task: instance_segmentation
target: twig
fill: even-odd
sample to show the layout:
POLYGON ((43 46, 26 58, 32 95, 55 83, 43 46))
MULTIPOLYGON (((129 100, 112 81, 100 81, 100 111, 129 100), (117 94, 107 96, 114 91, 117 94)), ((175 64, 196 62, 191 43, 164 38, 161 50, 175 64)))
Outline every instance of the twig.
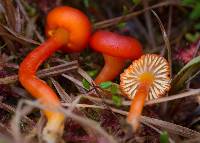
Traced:
POLYGON ((87 89, 81 84, 83 83, 73 77, 66 74, 63 74, 61 75, 74 83, 79 86, 86 90, 89 90, 87 89))
POLYGON ((169 6, 169 10, 168 19, 167 34, 169 38, 171 34, 172 18, 173 8, 172 6, 169 6))
POLYGON ((86 73, 83 69, 79 68, 78 69, 78 73, 84 78, 91 84, 95 84, 93 80, 87 73, 87 71, 86 73))
MULTIPOLYGON (((151 16, 149 10, 148 10, 144 12, 144 18, 145 16, 146 25, 148 30, 149 40, 150 38, 150 43, 153 49, 157 48, 156 47, 156 43, 154 35, 152 23, 151 16)), ((144 9, 148 9, 149 7, 149 5, 148 0, 142 0, 144 7, 144 9)))
POLYGON ((145 105, 148 105, 160 103, 174 100, 187 97, 191 96, 195 96, 200 94, 200 89, 193 89, 193 90, 186 92, 178 94, 172 95, 165 97, 160 98, 153 100, 147 101, 145 105))
MULTIPOLYGON (((178 99, 187 97, 192 96, 196 96, 200 94, 200 89, 193 89, 187 92, 184 92, 179 94, 171 95, 172 96, 163 97, 156 99, 148 101, 146 101, 145 106, 148 105, 156 104, 164 102, 172 101, 178 99)), ((102 99, 97 97, 92 97, 88 95, 84 95, 81 97, 86 98, 90 100, 98 102, 102 102, 102 99)), ((122 101, 122 103, 120 103, 124 106, 129 106, 131 105, 131 101, 122 101)), ((103 101, 108 104, 114 104, 112 100, 106 99, 103 100, 103 101)))
POLYGON ((148 9, 143 9, 139 11, 133 12, 129 14, 121 16, 106 20, 98 22, 93 25, 96 29, 99 29, 109 27, 115 25, 116 23, 128 20, 134 17, 139 15, 148 10, 160 7, 170 5, 176 5, 179 3, 170 1, 165 1, 147 8, 148 9))
MULTIPOLYGON (((63 108, 56 109, 52 109, 51 107, 46 108, 46 107, 41 105, 41 104, 38 103, 40 102, 34 102, 26 100, 21 100, 18 105, 19 112, 17 112, 15 118, 14 123, 15 121, 15 128, 17 124, 18 126, 19 120, 20 122, 20 117, 21 115, 20 110, 23 106, 25 103, 25 105, 29 105, 35 107, 45 110, 59 111, 65 114, 65 116, 69 117, 78 122, 82 125, 85 126, 87 126, 99 133, 100 136, 101 134, 101 136, 106 138, 109 143, 117 143, 117 141, 111 136, 102 128, 100 126, 98 123, 90 119, 83 117, 81 117, 71 112, 66 110, 63 108)), ((16 131, 18 130, 19 132, 19 127, 16 131)), ((18 138, 20 136, 19 134, 18 138)))
POLYGON ((52 82, 58 93, 64 102, 71 103, 72 102, 72 98, 68 95, 57 81, 52 78, 50 78, 52 82))
POLYGON ((166 32, 162 22, 159 17, 156 13, 156 12, 152 10, 152 12, 156 18, 159 24, 160 28, 162 32, 163 37, 165 44, 166 47, 168 51, 168 60, 170 68, 170 78, 172 78, 172 59, 171 48, 169 40, 166 32))
MULTIPOLYGON (((13 40, 15 40, 19 42, 20 42, 18 39, 22 40, 24 42, 25 40, 25 42, 37 45, 40 45, 40 43, 36 41, 25 37, 17 33, 8 27, 4 25, 0 24, 3 28, 11 34, 13 34, 11 35, 15 37, 18 38, 13 40)), ((6 36, 6 32, 4 35, 6 36)))
MULTIPOLYGON (((142 123, 146 122, 144 123, 149 123, 149 124, 163 128, 175 134, 176 134, 186 137, 191 138, 200 136, 200 133, 198 132, 185 127, 178 125, 168 122, 153 118, 152 118, 145 116, 141 116, 140 122, 141 121, 142 123)), ((109 109, 110 109, 114 112, 127 116, 128 114, 128 112, 121 110, 110 107, 109 109)), ((106 109, 106 107, 100 106, 92 106, 88 105, 89 108, 89 106, 93 108, 104 109, 106 109)), ((84 105, 84 109, 85 108, 88 106, 86 105, 84 105)))
MULTIPOLYGON (((10 113, 15 113, 16 112, 15 108, 11 106, 4 103, 0 102, 0 108, 5 110, 10 113)), ((35 125, 34 121, 33 121, 29 118, 26 116, 24 116, 24 118, 25 122, 31 124, 29 125, 34 126, 35 125)))
MULTIPOLYGON (((16 2, 18 5, 20 9, 20 10, 24 16, 24 18, 27 20, 25 21, 30 21, 30 20, 23 6, 24 5, 22 5, 20 0, 16 0, 16 2)), ((39 40, 41 41, 39 42, 43 42, 44 40, 44 39, 37 30, 35 26, 36 25, 32 25, 34 30, 34 32, 39 40)))
MULTIPOLYGON (((151 124, 146 122, 142 122, 143 124, 151 128, 160 134, 162 134, 162 131, 155 127, 151 124)), ((171 143, 175 143, 175 141, 173 141, 169 136, 169 142, 171 143)))
MULTIPOLYGON (((66 72, 66 71, 73 70, 78 68, 77 63, 77 61, 74 61, 60 65, 56 66, 41 70, 37 72, 38 77, 43 78, 43 77, 52 76, 56 76, 66 72)), ((18 81, 18 75, 11 75, 13 76, 9 76, 2 78, 0 78, 0 84, 10 84, 15 82, 18 81)))
POLYGON ((189 138, 198 137, 200 136, 200 133, 196 131, 190 129, 179 125, 164 121, 153 118, 147 117, 142 116, 141 119, 141 121, 150 123, 150 124, 164 128, 170 132, 189 138))

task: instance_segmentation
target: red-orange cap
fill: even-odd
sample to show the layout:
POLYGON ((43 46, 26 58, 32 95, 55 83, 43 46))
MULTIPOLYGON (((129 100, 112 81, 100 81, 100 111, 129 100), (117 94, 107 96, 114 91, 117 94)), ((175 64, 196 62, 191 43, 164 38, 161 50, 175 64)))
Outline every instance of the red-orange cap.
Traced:
POLYGON ((123 36, 112 32, 104 31, 96 31, 92 36, 90 40, 90 47, 97 51, 111 56, 118 57, 126 59, 133 59, 131 60, 138 59, 142 54, 142 47, 138 40, 128 36, 123 36))
POLYGON ((85 14, 78 10, 77 9, 66 6, 55 7, 52 11, 50 11, 47 17, 46 24, 46 32, 47 36, 51 36, 51 33, 58 28, 63 28, 69 32, 69 40, 68 44, 64 47, 62 49, 63 51, 68 52, 78 52, 84 49, 88 42, 90 36, 91 30, 91 25, 89 20, 85 14))

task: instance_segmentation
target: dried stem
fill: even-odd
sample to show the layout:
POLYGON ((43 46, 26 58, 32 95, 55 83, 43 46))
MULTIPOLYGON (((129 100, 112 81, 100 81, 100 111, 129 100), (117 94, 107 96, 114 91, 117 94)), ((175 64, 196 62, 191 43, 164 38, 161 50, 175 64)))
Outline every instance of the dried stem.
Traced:
MULTIPOLYGON (((159 103, 171 101, 187 97, 192 96, 196 96, 200 94, 200 89, 192 89, 192 90, 178 94, 173 95, 165 97, 163 97, 156 99, 148 101, 146 101, 145 106, 148 105, 157 104, 159 103)), ((99 98, 98 97, 94 97, 87 95, 83 95, 82 93, 82 97, 85 98, 89 99, 89 100, 98 102, 102 102, 102 101, 108 104, 114 105, 112 104, 114 104, 112 100, 99 98)), ((127 100, 121 102, 123 103, 120 103, 124 106, 130 106, 131 102, 132 101, 125 101, 127 100)))
POLYGON ((106 20, 98 22, 93 25, 96 29, 100 29, 109 27, 115 25, 120 22, 128 20, 134 17, 139 15, 148 10, 164 6, 171 5, 176 5, 179 3, 170 1, 164 1, 166 2, 162 2, 158 4, 151 6, 145 9, 143 9, 139 11, 133 12, 129 14, 121 16, 106 20))
MULTIPOLYGON (((66 71, 73 70, 78 68, 78 64, 77 61, 74 61, 60 65, 56 66, 41 70, 37 72, 38 77, 42 78, 50 76, 55 76, 65 73, 66 71)), ((0 78, 0 84, 10 84, 18 81, 18 75, 11 75, 13 76, 9 76, 2 78, 0 78)))
MULTIPOLYGON (((102 128, 100 126, 97 122, 94 121, 84 117, 81 117, 75 114, 70 111, 63 109, 65 108, 57 109, 53 109, 50 107, 48 107, 48 108, 42 105, 37 102, 34 102, 26 100, 21 100, 18 105, 18 108, 16 109, 19 109, 17 113, 16 111, 16 115, 13 121, 14 121, 13 126, 15 123, 15 132, 16 134, 16 131, 19 131, 19 127, 16 127, 19 123, 21 114, 20 111, 24 104, 27 105, 39 108, 43 110, 50 110, 54 111, 57 110, 56 112, 60 111, 61 112, 65 114, 65 116, 69 117, 81 124, 81 125, 90 127, 91 129, 95 130, 98 134, 107 139, 109 143, 117 143, 117 141, 111 136, 102 128)), ((20 136, 19 132, 14 136, 17 136, 16 141, 19 141, 20 136)))

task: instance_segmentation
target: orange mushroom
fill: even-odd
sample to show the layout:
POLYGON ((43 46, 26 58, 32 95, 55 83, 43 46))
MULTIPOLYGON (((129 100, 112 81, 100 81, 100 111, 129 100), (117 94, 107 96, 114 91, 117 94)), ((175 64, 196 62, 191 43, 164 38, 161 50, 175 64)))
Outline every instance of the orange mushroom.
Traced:
POLYGON ((133 128, 133 132, 137 130, 139 126, 139 119, 144 106, 145 100, 149 100, 157 98, 162 96, 170 89, 169 66, 168 62, 162 57, 158 55, 152 54, 145 54, 147 55, 143 55, 140 59, 133 61, 133 62, 120 76, 120 87, 123 93, 129 97, 131 99, 133 99, 131 105, 127 120, 132 126, 133 128))
MULTIPOLYGON (((40 65, 50 56, 56 51, 60 49, 66 52, 79 52, 84 49, 89 39, 90 34, 91 30, 91 25, 87 17, 80 11, 76 9, 69 7, 65 6, 61 6, 56 8, 49 12, 46 22, 46 33, 49 39, 42 44, 31 52, 26 57, 20 65, 19 72, 19 79, 24 88, 28 90, 33 96, 41 101, 41 103, 50 107, 59 107, 60 105, 59 99, 52 89, 43 81, 38 78, 35 74, 40 65)), ((45 140, 52 143, 62 136, 64 125, 64 114, 55 111, 45 110, 44 112, 47 118, 47 123, 43 131, 44 139, 45 140)))
POLYGON ((90 40, 90 46, 95 50, 102 53, 104 58, 105 63, 103 68, 96 78, 95 81, 96 84, 100 84, 102 82, 109 81, 107 80, 112 80, 120 73, 123 68, 125 64, 126 59, 129 59, 134 60, 139 58, 142 54, 142 47, 140 43, 135 39, 131 37, 127 36, 123 36, 112 32, 104 31, 96 31, 92 36, 90 40))

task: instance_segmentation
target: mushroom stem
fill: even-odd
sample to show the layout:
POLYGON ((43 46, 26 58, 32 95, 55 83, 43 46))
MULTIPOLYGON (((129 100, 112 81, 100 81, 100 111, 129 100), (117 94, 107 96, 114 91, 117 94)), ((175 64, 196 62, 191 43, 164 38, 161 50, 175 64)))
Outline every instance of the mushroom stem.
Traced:
POLYGON ((170 88, 169 67, 169 65, 167 61, 162 57, 158 55, 152 54, 148 54, 144 55, 139 59, 135 61, 121 74, 120 79, 120 87, 123 93, 129 97, 131 99, 133 99, 131 104, 130 111, 127 118, 128 123, 132 124, 133 130, 133 131, 137 131, 137 130, 139 126, 139 119, 143 109, 145 101, 160 97, 161 96, 165 94, 170 88))
MULTIPOLYGON (((55 30, 53 35, 45 42, 35 49, 30 53, 26 57, 20 65, 19 72, 19 79, 21 83, 34 97, 38 98, 41 103, 47 106, 52 105, 56 107, 60 106, 59 100, 57 96, 51 88, 42 80, 38 79, 37 75, 36 77, 36 72, 41 64, 50 56, 57 50, 62 46, 68 42, 68 33, 65 29, 59 28, 55 30)), ((64 115, 60 113, 48 110, 45 110, 44 112, 47 118, 47 125, 45 128, 44 132, 47 131, 57 133, 63 132, 64 115)))
POLYGON ((123 68, 125 64, 125 60, 121 58, 111 56, 104 54, 103 55, 105 63, 103 68, 96 78, 95 81, 95 82, 98 86, 101 82, 103 82, 107 81, 112 80, 117 76, 118 76, 121 71, 123 68))
POLYGON ((146 84, 140 84, 137 91, 136 92, 134 99, 132 100, 130 109, 127 119, 128 123, 130 123, 132 127, 134 132, 139 128, 139 119, 143 109, 144 105, 145 102, 148 95, 149 89, 150 86, 146 84))

